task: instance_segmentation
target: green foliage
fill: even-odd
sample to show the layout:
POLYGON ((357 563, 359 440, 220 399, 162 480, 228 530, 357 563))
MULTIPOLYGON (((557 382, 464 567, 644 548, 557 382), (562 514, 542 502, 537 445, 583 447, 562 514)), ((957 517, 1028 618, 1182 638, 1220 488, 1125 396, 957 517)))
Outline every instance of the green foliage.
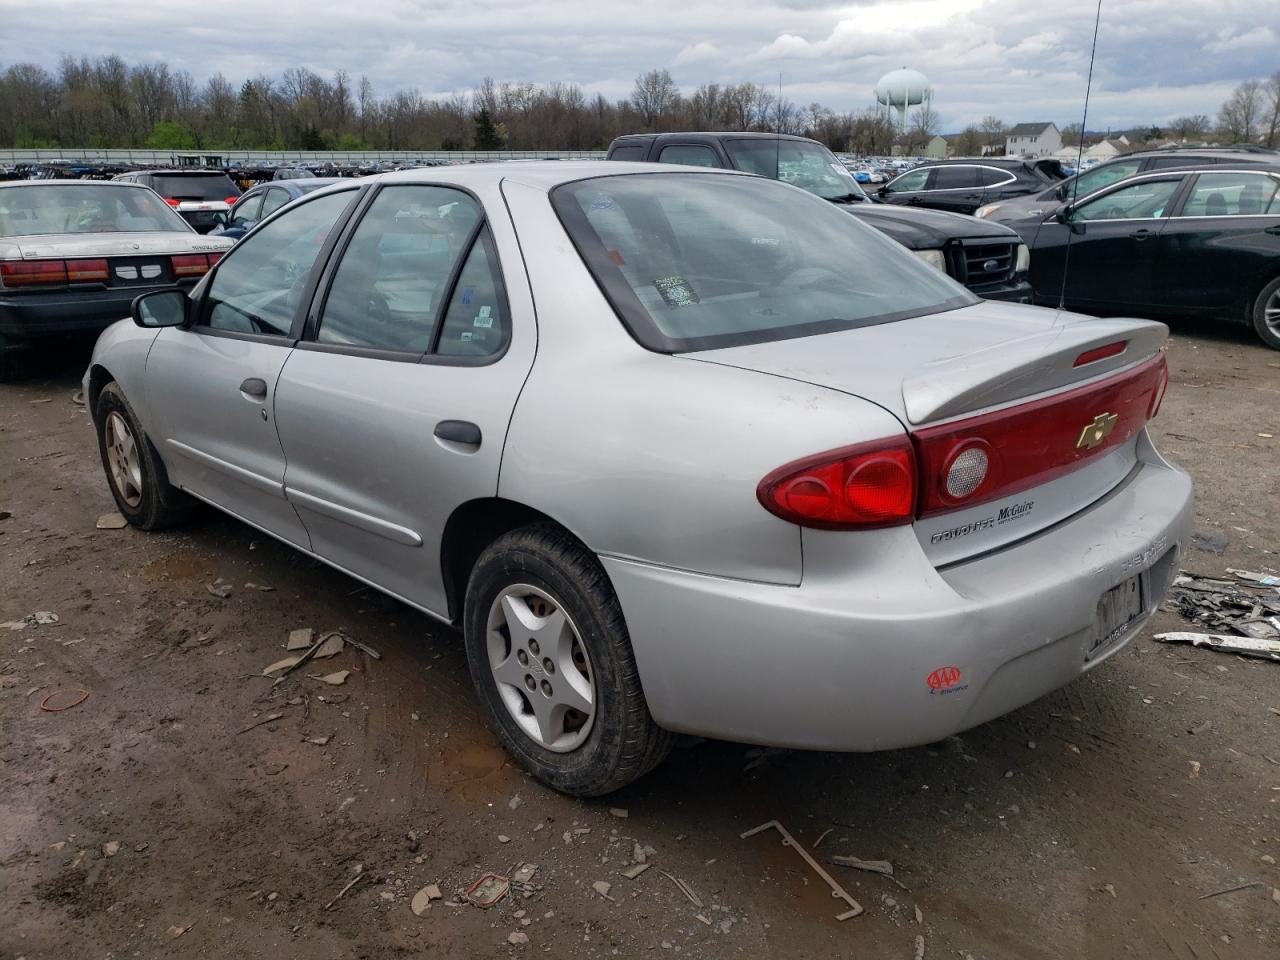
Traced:
POLYGON ((196 135, 180 123, 175 121, 158 121, 153 126, 151 134, 147 138, 145 146, 154 149, 192 149, 200 146, 196 135))
POLYGON ((476 150, 501 150, 504 145, 503 139, 498 130, 488 109, 482 107, 473 117, 475 128, 474 137, 476 150))
POLYGON ((366 145, 357 134, 351 133, 344 133, 336 140, 335 149, 346 151, 359 151, 367 149, 366 145))

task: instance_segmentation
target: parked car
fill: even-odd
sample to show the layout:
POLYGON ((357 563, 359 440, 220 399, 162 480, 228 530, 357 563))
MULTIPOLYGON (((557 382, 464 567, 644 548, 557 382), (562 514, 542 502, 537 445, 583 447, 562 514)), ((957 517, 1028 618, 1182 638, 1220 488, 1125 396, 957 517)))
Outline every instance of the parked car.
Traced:
POLYGON ((241 237, 256 224, 293 200, 315 190, 340 182, 342 178, 325 178, 311 177, 270 182, 253 187, 236 200, 225 218, 226 222, 214 228, 210 234, 237 239, 241 237))
POLYGON ((986 204, 974 212, 976 217, 1007 223, 1016 220, 1049 214, 1060 205, 1073 198, 1083 198, 1109 185, 1142 173, 1185 167, 1202 167, 1219 164, 1236 167, 1254 165, 1272 165, 1280 163, 1280 152, 1250 147, 1230 147, 1226 148, 1167 148, 1130 154, 1091 166, 1086 162, 1079 176, 1072 176, 1036 193, 986 204))
POLYGON ((207 233, 220 223, 219 213, 225 214, 242 192, 224 172, 209 170, 159 170, 155 171, 133 171, 112 177, 115 181, 139 184, 153 189, 198 232, 207 233))
POLYGON ((921 164, 891 180, 877 191, 878 198, 887 203, 920 206, 964 214, 973 214, 979 207, 1014 197, 1041 192, 1063 178, 1058 160, 1038 159, 982 158, 966 160, 945 160, 921 164))
POLYGON ((1060 297, 1069 306, 1095 313, 1127 313, 1172 318, 1195 316, 1249 323, 1266 345, 1280 350, 1280 164, 1270 167, 1220 165, 1143 174, 1103 188, 1044 217, 1029 218, 1013 224, 1034 251, 1032 277, 1037 303, 1058 304, 1060 297))
POLYGON ((206 272, 231 242, 201 238, 150 190, 142 187, 98 181, 49 180, 0 182, 0 380, 11 378, 22 370, 21 347, 60 336, 97 332, 129 313, 131 302, 139 294, 175 284, 191 285, 206 272))
POLYGON ((300 167, 286 168, 282 167, 275 170, 272 176, 272 180, 277 181, 286 181, 300 179, 308 179, 315 178, 316 174, 304 167, 300 167))
POLYGON ((1162 598, 1189 532, 1191 481, 1157 454, 1145 429, 1164 395, 1166 327, 1150 321, 1089 319, 979 298, 840 209, 792 186, 728 171, 599 162, 442 167, 338 184, 302 198, 244 237, 194 290, 151 293, 100 338, 83 382, 112 496, 131 525, 150 530, 180 521, 192 494, 461 630, 482 711, 506 748, 536 778, 570 794, 597 795, 620 787, 660 762, 675 731, 787 747, 867 751, 931 742, 999 715, 1067 683, 1121 649, 1162 598))
POLYGON ((734 169, 792 183, 844 209, 915 252, 923 260, 969 287, 972 291, 985 298, 1029 302, 1031 294, 1028 278, 1029 252, 1010 228, 992 231, 993 224, 938 211, 900 208, 872 202, 845 168, 825 146, 807 138, 754 133, 697 133, 627 135, 614 140, 606 157, 611 160, 635 160, 734 169))

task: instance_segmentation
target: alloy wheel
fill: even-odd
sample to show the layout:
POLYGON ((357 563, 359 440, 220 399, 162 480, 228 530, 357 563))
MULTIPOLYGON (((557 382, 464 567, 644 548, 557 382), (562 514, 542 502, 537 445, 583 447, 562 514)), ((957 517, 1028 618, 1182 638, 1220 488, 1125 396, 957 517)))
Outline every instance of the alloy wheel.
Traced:
POLYGON ((560 603, 548 593, 529 584, 514 584, 501 591, 491 605, 487 621, 486 642, 489 664, 500 696, 512 719, 535 743, 552 752, 569 752, 580 746, 589 736, 596 713, 596 691, 590 659, 577 629, 560 603))
POLYGON ((1280 338, 1280 290, 1275 290, 1266 302, 1263 309, 1263 321, 1268 330, 1280 338))
POLYGON ((136 510, 142 502, 142 472, 137 441, 122 414, 113 411, 107 416, 104 429, 104 443, 111 481, 117 493, 128 507, 136 510))

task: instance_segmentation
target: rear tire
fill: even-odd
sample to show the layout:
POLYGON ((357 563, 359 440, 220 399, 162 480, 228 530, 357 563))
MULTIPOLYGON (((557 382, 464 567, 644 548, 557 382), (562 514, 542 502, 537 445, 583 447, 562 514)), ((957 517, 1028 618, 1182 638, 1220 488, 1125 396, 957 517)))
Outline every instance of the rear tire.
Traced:
POLYGON ((622 611, 607 576, 596 557, 562 528, 548 521, 503 534, 482 553, 471 572, 465 601, 464 631, 469 667, 490 728, 521 766, 539 780, 560 792, 581 797, 599 796, 617 790, 653 769, 669 753, 674 737, 654 723, 645 700, 622 611), (554 629, 542 624, 564 624, 554 629))
POLYGON ((169 483, 165 467, 117 383, 113 381, 104 386, 95 404, 94 413, 100 455, 110 488, 119 511, 131 525, 149 531, 177 525, 189 518, 195 503, 183 492, 169 483))
POLYGON ((1255 331, 1263 342, 1270 348, 1280 350, 1280 276, 1265 285, 1254 301, 1251 317, 1255 331))

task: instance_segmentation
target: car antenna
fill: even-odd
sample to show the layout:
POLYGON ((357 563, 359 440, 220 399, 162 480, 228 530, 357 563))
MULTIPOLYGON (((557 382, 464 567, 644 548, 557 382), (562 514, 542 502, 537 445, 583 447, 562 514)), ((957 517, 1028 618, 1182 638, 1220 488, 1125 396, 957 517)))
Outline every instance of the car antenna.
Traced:
POLYGON ((780 162, 781 127, 783 87, 782 73, 780 70, 778 81, 778 95, 777 108, 775 114, 775 179, 781 179, 780 162))
MULTIPOLYGON (((1102 4, 1102 0, 1097 0, 1095 21, 1081 127, 1079 136, 1076 172, 1073 179, 1071 196, 1069 204, 1074 203, 1078 196, 1078 189, 1083 153, 1083 142, 1087 126, 1088 109, 1102 4)), ((1073 234, 1070 223, 1067 223, 1068 230, 1064 254, 1064 261, 1058 309, 1062 311, 1065 307, 1065 294, 1067 287, 1071 242, 1073 234)))

